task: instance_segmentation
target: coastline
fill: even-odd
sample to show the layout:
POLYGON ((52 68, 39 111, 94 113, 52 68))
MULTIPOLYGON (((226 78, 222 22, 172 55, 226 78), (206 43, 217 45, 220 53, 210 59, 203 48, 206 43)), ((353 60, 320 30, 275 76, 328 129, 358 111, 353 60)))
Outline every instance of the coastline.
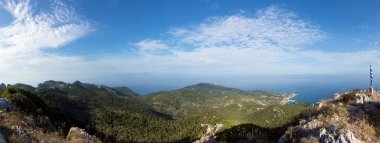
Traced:
POLYGON ((285 97, 281 102, 282 105, 290 103, 296 102, 296 100, 293 100, 291 99, 295 97, 299 94, 293 93, 289 94, 284 94, 289 96, 287 97, 285 97))

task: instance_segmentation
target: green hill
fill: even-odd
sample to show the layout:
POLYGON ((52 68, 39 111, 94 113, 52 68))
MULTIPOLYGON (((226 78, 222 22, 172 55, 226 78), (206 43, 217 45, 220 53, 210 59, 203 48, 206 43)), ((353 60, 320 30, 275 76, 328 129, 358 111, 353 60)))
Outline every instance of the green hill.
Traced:
POLYGON ((202 83, 185 87, 177 90, 161 92, 140 96, 126 87, 110 87, 99 85, 83 83, 78 81, 71 83, 67 83, 56 81, 47 81, 40 84, 35 89, 25 85, 18 87, 14 86, 0 91, 3 96, 9 98, 16 107, 21 107, 25 113, 32 114, 38 116, 49 116, 54 124, 60 127, 62 134, 67 134, 69 127, 76 126, 89 130, 90 134, 94 134, 104 142, 190 142, 202 137, 211 125, 219 124, 221 128, 214 131, 221 134, 221 140, 229 141, 234 135, 224 133, 232 131, 238 135, 241 130, 239 127, 246 124, 252 125, 247 130, 257 130, 259 134, 266 132, 272 132, 272 129, 283 128, 308 105, 303 103, 283 104, 293 95, 287 94, 280 94, 262 91, 247 91, 206 83, 202 83), (28 87, 29 91, 20 88, 28 87))
POLYGON ((171 115, 175 118, 189 117, 201 115, 205 113, 210 113, 228 120, 240 120, 245 121, 249 120, 251 115, 272 105, 279 105, 292 95, 287 94, 279 94, 261 91, 246 91, 238 89, 225 87, 207 83, 202 83, 194 85, 185 87, 181 89, 171 91, 154 93, 143 97, 152 104, 151 105, 156 110, 171 115))
POLYGON ((199 126, 201 121, 197 117, 181 120, 169 120, 171 116, 155 111, 152 107, 147 104, 139 97, 134 95, 122 96, 118 96, 117 89, 113 89, 109 87, 104 87, 91 84, 87 84, 79 82, 67 83, 48 81, 48 82, 40 84, 36 91, 48 104, 61 110, 65 116, 68 116, 81 123, 99 136, 104 140, 114 142, 120 140, 139 142, 145 142, 150 141, 155 142, 172 141, 178 141, 187 138, 196 139, 203 129, 199 126), (171 137, 166 136, 171 135, 171 137))

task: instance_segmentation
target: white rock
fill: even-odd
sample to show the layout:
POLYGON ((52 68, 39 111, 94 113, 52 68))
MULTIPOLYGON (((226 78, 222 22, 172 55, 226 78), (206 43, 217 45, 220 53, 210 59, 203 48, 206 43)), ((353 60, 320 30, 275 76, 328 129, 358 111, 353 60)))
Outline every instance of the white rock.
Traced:
POLYGON ((86 142, 99 142, 96 136, 92 135, 90 135, 86 132, 85 131, 84 129, 81 129, 77 127, 71 127, 67 136, 67 138, 74 137, 79 137, 85 141, 86 142))

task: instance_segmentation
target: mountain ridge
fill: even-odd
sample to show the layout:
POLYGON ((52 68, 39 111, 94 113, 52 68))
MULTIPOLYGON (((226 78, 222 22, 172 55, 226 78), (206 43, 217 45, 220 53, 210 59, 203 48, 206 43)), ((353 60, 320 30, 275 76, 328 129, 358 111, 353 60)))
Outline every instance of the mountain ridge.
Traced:
MULTIPOLYGON (((202 137, 205 130, 212 125, 218 125, 218 132, 223 131, 237 125, 247 123, 253 123, 258 126, 267 127, 272 127, 281 126, 292 120, 303 109, 309 105, 300 103, 286 104, 282 104, 283 100, 290 97, 290 94, 282 94, 260 91, 248 91, 207 83, 201 83, 180 88, 175 90, 159 92, 142 96, 136 94, 128 88, 118 87, 111 87, 100 85, 84 83, 77 81, 70 83, 49 80, 40 84, 31 93, 36 95, 44 101, 49 108, 53 108, 58 113, 64 117, 72 120, 69 125, 76 126, 86 129, 89 133, 97 136, 102 141, 109 142, 190 142, 202 137), (271 120, 274 118, 283 118, 280 120, 271 120)), ((8 88, 20 88, 15 86, 5 87, 8 88)), ((64 132, 69 132, 67 127, 64 132)))

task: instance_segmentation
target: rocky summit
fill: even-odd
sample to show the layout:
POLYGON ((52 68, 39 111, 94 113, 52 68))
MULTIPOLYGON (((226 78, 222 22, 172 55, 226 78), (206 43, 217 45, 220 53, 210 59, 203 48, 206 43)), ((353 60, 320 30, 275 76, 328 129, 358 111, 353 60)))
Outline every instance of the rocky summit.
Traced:
POLYGON ((369 90, 355 90, 341 94, 336 94, 334 99, 320 101, 312 108, 306 110, 300 119, 298 125, 289 127, 283 136, 279 139, 278 143, 291 142, 311 142, 334 143, 355 143, 366 142, 370 143, 375 142, 380 142, 380 95, 375 91, 373 95, 369 90))

